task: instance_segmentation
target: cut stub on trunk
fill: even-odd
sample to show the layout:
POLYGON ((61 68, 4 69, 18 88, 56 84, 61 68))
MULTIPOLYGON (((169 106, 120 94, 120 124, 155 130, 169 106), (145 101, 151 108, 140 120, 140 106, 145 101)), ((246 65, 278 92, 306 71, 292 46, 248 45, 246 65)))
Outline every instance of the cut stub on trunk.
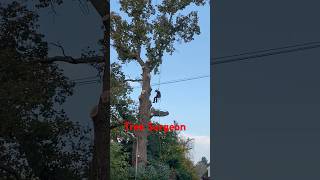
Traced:
POLYGON ((151 114, 152 116, 161 117, 168 116, 169 114, 169 112, 167 111, 163 111, 152 108, 151 110, 151 114))

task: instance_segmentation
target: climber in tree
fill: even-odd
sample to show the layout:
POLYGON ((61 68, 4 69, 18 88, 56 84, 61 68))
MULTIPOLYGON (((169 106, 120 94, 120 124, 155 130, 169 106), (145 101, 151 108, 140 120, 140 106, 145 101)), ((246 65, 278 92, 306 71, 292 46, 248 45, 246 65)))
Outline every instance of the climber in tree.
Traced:
POLYGON ((156 96, 154 98, 153 103, 157 103, 159 97, 160 98, 161 98, 161 94, 159 90, 155 90, 156 94, 156 96))

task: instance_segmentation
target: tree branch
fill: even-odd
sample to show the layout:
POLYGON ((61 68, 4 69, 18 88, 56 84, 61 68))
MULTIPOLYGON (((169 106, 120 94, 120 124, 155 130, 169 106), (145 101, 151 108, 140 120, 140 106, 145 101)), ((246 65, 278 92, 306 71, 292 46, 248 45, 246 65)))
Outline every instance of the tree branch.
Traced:
POLYGON ((67 57, 67 54, 66 56, 65 51, 63 47, 60 42, 56 42, 58 43, 50 43, 50 44, 59 48, 60 49, 61 49, 63 56, 67 57))
POLYGON ((137 55, 136 59, 138 63, 139 63, 142 68, 145 64, 141 58, 140 55, 137 55))
MULTIPOLYGON (((87 64, 100 63, 104 62, 104 58, 99 56, 84 57, 78 58, 74 58, 71 56, 66 55, 64 48, 61 44, 62 43, 59 42, 55 43, 49 43, 52 45, 60 49, 62 53, 63 56, 59 56, 51 57, 45 60, 42 60, 39 62, 44 63, 52 63, 60 61, 60 62, 64 62, 72 64, 87 64)), ((38 62, 40 61, 35 61, 38 62)))
POLYGON ((110 124, 110 128, 111 130, 118 127, 122 125, 125 121, 126 120, 122 119, 121 120, 114 115, 112 115, 115 120, 116 118, 117 122, 118 123, 111 125, 110 124))
POLYGON ((151 112, 153 118, 155 116, 158 117, 162 117, 170 115, 169 114, 169 112, 167 111, 155 110, 157 109, 151 108, 151 112))
POLYGON ((133 82, 141 82, 143 80, 141 79, 125 79, 124 82, 130 82, 128 81, 133 82))
POLYGON ((70 56, 54 56, 56 57, 51 57, 45 60, 38 60, 34 62, 46 63, 51 64, 49 63, 59 62, 63 62, 73 64, 89 64, 98 63, 102 63, 104 62, 104 58, 100 56, 88 57, 78 58, 74 58, 70 56))

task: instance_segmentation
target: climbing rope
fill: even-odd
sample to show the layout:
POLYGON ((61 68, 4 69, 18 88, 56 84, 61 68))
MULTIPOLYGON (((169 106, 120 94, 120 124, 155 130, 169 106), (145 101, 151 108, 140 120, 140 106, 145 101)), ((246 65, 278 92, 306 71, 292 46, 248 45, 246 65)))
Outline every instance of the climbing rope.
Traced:
MULTIPOLYGON (((162 62, 159 66, 159 72, 158 85, 158 89, 161 93, 160 89, 161 81, 161 68, 162 62)), ((160 113, 161 107, 161 101, 162 97, 159 98, 159 102, 158 109, 160 113)), ((160 115, 158 118, 158 119, 160 123, 160 115)))

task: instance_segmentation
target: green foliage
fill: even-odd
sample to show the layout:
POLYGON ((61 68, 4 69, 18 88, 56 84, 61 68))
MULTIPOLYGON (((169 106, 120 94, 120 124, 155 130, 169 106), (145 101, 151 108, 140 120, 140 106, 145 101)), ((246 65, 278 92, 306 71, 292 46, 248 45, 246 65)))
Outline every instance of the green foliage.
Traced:
POLYGON ((131 107, 129 106, 133 104, 133 100, 129 97, 131 92, 132 92, 132 88, 126 80, 125 82, 126 77, 122 71, 122 66, 116 63, 112 63, 111 66, 111 106, 115 108, 118 111, 124 112, 128 112, 130 108, 131 107))
MULTIPOLYGON (((146 167, 138 167, 136 177, 137 180, 168 180, 170 175, 170 168, 166 164, 159 162, 155 162, 151 164, 150 164, 146 167)), ((134 180, 135 178, 135 168, 131 168, 130 171, 130 179, 134 180)))
MULTIPOLYGON (((146 168, 138 167, 137 179, 142 180, 162 179, 166 180, 170 177, 175 179, 186 180, 192 180, 197 179, 197 175, 196 170, 192 162, 188 157, 189 150, 191 149, 192 143, 191 139, 185 139, 180 138, 176 132, 169 132, 165 134, 162 132, 150 132, 148 139, 147 154, 148 152, 148 164, 146 168)), ((123 140, 120 143, 122 144, 121 153, 116 153, 119 157, 122 153, 128 155, 127 164, 130 165, 131 156, 132 152, 132 142, 133 138, 129 138, 129 141, 124 138, 119 138, 123 140)), ((129 168, 129 179, 134 179, 135 175, 135 170, 134 165, 131 165, 131 168, 129 168)), ((120 135, 117 137, 121 137, 120 135)))
MULTIPOLYGON (((86 132, 78 125, 70 121, 61 107, 66 97, 72 95, 73 84, 63 75, 63 71, 55 64, 38 63, 47 58, 48 47, 42 35, 38 33, 36 24, 38 15, 16 2, 14 2, 5 7, 0 4, 0 81, 1 85, 0 96, 0 177, 14 177, 12 171, 1 169, 2 165, 7 167, 22 176, 30 179, 34 178, 45 179, 79 179, 88 177, 86 173, 90 156, 89 141, 86 137, 86 132)), ((172 54, 175 50, 174 42, 189 42, 193 40, 194 36, 200 34, 200 28, 198 24, 198 16, 196 11, 184 14, 184 8, 193 5, 204 5, 204 0, 162 0, 156 5, 153 1, 120 0, 121 10, 127 14, 128 18, 124 19, 116 13, 112 12, 111 23, 111 37, 119 58, 124 63, 138 58, 143 48, 148 61, 148 67, 156 73, 158 67, 161 63, 164 53, 172 54)), ((172 177, 179 179, 195 179, 194 167, 187 157, 189 149, 189 141, 182 141, 175 132, 167 133, 164 139, 160 138, 162 132, 151 134, 148 146, 149 161, 147 167, 138 169, 138 179, 145 180, 161 179, 166 180, 172 177)), ((112 91, 111 107, 111 125, 117 124, 119 119, 134 119, 133 102, 129 97, 132 90, 127 82, 119 64, 114 63, 110 66, 112 71, 111 82, 112 91)), ((111 145, 111 171, 112 179, 134 179, 134 168, 129 168, 132 150, 132 137, 120 127, 113 130, 111 135, 114 141, 111 145)), ((38 7, 46 7, 55 4, 61 4, 63 0, 39 0, 38 7)))
POLYGON ((144 49, 146 53, 145 55, 148 59, 148 65, 151 71, 158 72, 158 68, 161 63, 164 53, 172 54, 175 50, 174 43, 178 41, 189 42, 193 40, 195 35, 200 35, 200 28, 198 24, 198 14, 195 10, 186 14, 182 11, 187 7, 193 4, 197 6, 204 5, 206 1, 202 0, 163 0, 156 4, 150 0, 139 1, 133 0, 120 0, 120 4, 121 6, 120 11, 124 12, 129 17, 125 19, 116 12, 111 12, 111 38, 113 41, 113 45, 117 52, 119 60, 125 63, 135 60, 140 59, 142 49, 144 49))
POLYGON ((128 154, 129 153, 124 153, 122 147, 119 143, 113 142, 112 141, 110 149, 111 159, 110 165, 111 169, 111 176, 113 180, 121 180, 128 179, 129 173, 128 154))
POLYGON ((77 124, 69 120, 61 106, 64 103, 67 96, 72 95, 72 90, 73 84, 63 75, 63 71, 55 64, 48 64, 41 62, 47 58, 47 43, 43 40, 43 36, 37 32, 37 21, 38 15, 34 12, 30 11, 24 6, 15 1, 5 6, 0 3, 0 85, 1 83, 0 96, 0 166, 6 168, 0 168, 0 176, 9 178, 16 174, 27 179, 37 178, 42 179, 80 179, 86 176, 84 173, 86 171, 90 157, 89 141, 86 135, 88 131, 83 129, 77 124))
MULTIPOLYGON (((131 92, 132 92, 132 88, 126 80, 125 82, 125 76, 120 65, 116 63, 112 63, 111 66, 111 115, 112 113, 111 120, 111 126, 115 126, 120 124, 119 121, 132 119, 133 118, 134 110, 134 104, 133 100, 129 97, 131 92), (132 118, 130 117, 128 116, 132 116, 132 118)), ((114 141, 118 141, 118 137, 124 140, 131 138, 131 136, 126 133, 122 124, 121 125, 111 131, 111 137, 114 141)))
MULTIPOLYGON (((175 50, 175 42, 182 42, 187 43, 193 40, 195 36, 200 34, 200 30, 197 11, 186 12, 185 9, 191 6, 200 6, 205 4, 205 0, 164 0, 155 2, 150 0, 136 1, 138 0, 119 0, 121 12, 111 12, 111 34, 112 44, 117 52, 118 58, 122 63, 128 63, 136 60, 145 71, 158 73, 158 68, 162 62, 162 59, 165 53, 172 54, 175 50)), ((138 179, 169 179, 169 177, 176 179, 196 179, 196 174, 192 163, 187 157, 190 147, 190 140, 183 140, 174 132, 169 132, 162 140, 163 132, 158 132, 149 134, 148 139, 147 153, 149 161, 147 167, 138 167, 138 179), (156 166, 161 163, 164 168, 156 166)), ((117 109, 123 119, 129 119, 136 120, 133 110, 127 114, 122 114, 125 110, 129 110, 128 106, 123 106, 117 109)), ((122 134, 117 133, 117 139, 120 137, 122 143, 127 146, 131 145, 134 139, 128 138, 121 138, 122 134)), ((132 148, 127 148, 126 151, 132 152, 132 148)), ((135 179, 130 172, 131 179, 135 179)))
POLYGON ((155 132, 149 136, 150 140, 148 146, 148 157, 153 161, 160 162, 165 164, 170 167, 171 172, 169 173, 171 177, 175 177, 177 179, 189 180, 197 179, 195 168, 192 162, 188 157, 189 150, 191 149, 192 143, 192 139, 187 139, 185 140, 178 136, 178 132, 169 132, 163 135, 163 132, 155 132))

